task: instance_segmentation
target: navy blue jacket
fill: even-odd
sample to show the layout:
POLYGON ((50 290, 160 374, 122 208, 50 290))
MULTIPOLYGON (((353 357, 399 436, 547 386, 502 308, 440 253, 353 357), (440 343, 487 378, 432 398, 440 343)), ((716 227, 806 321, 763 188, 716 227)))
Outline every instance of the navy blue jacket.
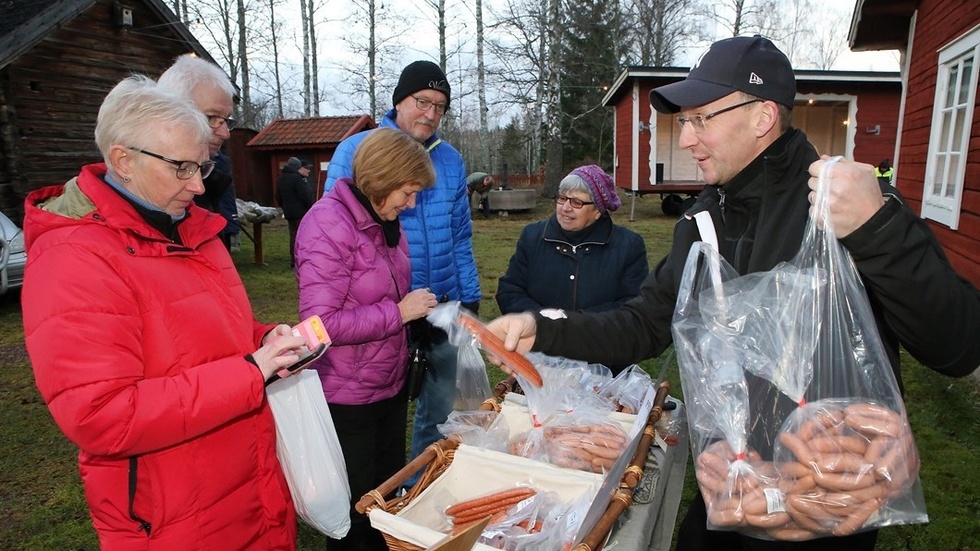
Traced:
POLYGON ((635 297, 648 273, 647 255, 643 239, 633 231, 615 225, 607 213, 585 229, 575 232, 567 232, 560 227, 555 216, 528 225, 523 230, 505 275, 500 278, 496 298, 502 314, 529 311, 539 311, 544 308, 558 308, 568 311, 602 311, 614 308, 635 297))

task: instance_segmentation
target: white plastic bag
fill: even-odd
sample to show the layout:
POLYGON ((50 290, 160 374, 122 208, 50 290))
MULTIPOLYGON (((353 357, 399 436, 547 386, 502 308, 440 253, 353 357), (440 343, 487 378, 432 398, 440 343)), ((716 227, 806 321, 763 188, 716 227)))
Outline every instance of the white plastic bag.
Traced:
POLYGON ((297 513, 307 523, 329 537, 339 539, 346 535, 350 526, 350 506, 351 494, 343 455, 317 373, 311 370, 305 370, 269 386, 267 395, 275 420, 277 435, 277 455, 283 468, 297 513))

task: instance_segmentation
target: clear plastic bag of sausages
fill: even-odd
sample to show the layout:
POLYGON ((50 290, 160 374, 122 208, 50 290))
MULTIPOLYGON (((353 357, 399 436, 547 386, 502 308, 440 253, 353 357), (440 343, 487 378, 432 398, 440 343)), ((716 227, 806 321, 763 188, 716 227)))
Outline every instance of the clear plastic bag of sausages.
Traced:
POLYGON ((928 522, 918 471, 920 462, 896 378, 879 336, 876 321, 860 277, 848 253, 836 239, 827 215, 826 173, 818 186, 813 215, 805 230, 799 254, 769 271, 739 276, 712 247, 699 242, 691 251, 683 275, 672 328, 688 415, 697 479, 708 510, 709 529, 733 530, 760 538, 796 541, 848 535, 890 525, 928 522))

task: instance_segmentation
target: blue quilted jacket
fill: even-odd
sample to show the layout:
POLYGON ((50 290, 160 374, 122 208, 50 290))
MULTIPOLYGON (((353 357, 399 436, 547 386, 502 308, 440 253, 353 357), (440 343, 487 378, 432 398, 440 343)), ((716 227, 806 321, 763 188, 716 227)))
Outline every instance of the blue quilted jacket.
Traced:
MULTIPOLYGON (((412 271, 412 289, 428 287, 439 299, 458 300, 464 303, 477 303, 481 297, 478 274, 472 248, 472 224, 466 186, 466 174, 463 159, 457 150, 434 134, 424 145, 429 152, 437 177, 435 185, 417 194, 416 208, 403 211, 400 215, 401 225, 408 242, 412 271)), ((329 164, 324 194, 330 190, 338 178, 352 176, 352 163, 355 150, 370 130, 346 138, 337 148, 329 164)), ((394 119, 396 112, 393 108, 380 121, 379 127, 398 128, 394 119)))

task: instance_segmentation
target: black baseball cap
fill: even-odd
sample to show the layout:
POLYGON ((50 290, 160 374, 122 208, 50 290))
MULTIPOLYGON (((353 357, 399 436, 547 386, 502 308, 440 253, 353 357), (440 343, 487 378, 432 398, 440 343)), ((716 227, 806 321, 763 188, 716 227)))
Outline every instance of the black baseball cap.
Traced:
POLYGON ((796 81, 792 67, 787 57, 768 39, 757 35, 730 38, 714 42, 700 57, 684 80, 653 89, 650 93, 650 102, 658 112, 669 114, 677 113, 684 107, 692 107, 708 104, 736 91, 741 91, 754 96, 776 102, 792 108, 796 94, 796 81))

